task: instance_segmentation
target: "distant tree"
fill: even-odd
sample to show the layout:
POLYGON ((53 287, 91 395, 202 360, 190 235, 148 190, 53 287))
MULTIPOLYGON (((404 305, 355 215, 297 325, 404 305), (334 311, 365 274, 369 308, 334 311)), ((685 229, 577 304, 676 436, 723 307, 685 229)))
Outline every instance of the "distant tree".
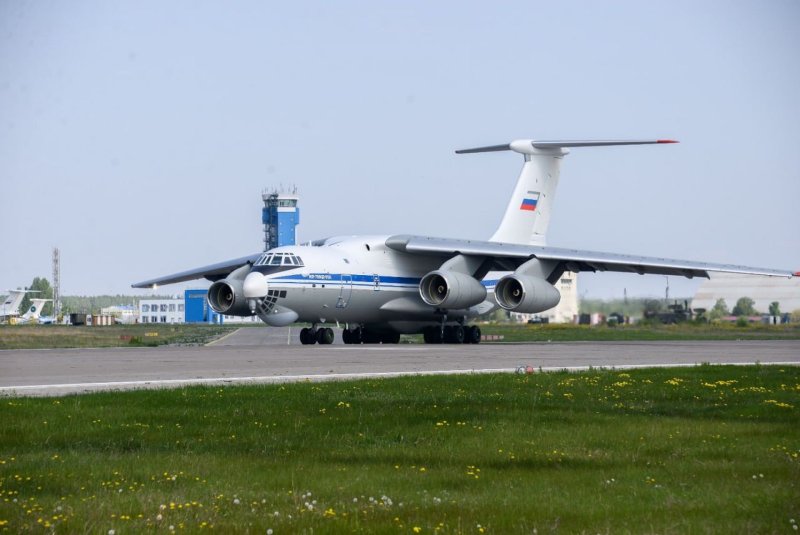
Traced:
POLYGON ((714 321, 730 315, 730 312, 724 299, 720 298, 716 302, 714 306, 708 314, 709 321, 714 321))
POLYGON ((754 307, 754 300, 748 297, 742 297, 738 299, 736 304, 733 309, 732 314, 735 316, 751 316, 759 314, 754 307))
POLYGON ((780 316, 781 314, 779 303, 779 302, 776 301, 769 304, 769 315, 772 316, 780 316))
MULTIPOLYGON (((38 293, 25 294, 19 308, 21 314, 27 312, 31 305, 31 298, 53 299, 53 290, 48 280, 43 277, 35 277, 31 285, 25 289, 34 291, 38 293)), ((53 307, 51 302, 47 302, 42 309, 41 314, 45 316, 53 315, 52 314, 53 307)))

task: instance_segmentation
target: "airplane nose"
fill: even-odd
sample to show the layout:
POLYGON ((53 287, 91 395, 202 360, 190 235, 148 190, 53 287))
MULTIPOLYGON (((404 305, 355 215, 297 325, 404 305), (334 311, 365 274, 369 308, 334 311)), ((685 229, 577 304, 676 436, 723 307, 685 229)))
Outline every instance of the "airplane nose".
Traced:
POLYGON ((256 272, 251 272, 246 277, 243 283, 243 291, 245 299, 258 299, 266 296, 268 292, 268 283, 266 277, 260 273, 256 272))

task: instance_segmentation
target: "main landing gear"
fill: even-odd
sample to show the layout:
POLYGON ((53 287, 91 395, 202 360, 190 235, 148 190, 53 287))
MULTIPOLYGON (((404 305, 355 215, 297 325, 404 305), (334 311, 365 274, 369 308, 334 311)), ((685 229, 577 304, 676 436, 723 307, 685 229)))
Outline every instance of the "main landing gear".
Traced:
POLYGON ((397 344, 400 340, 400 333, 389 331, 376 331, 358 326, 351 329, 344 329, 342 333, 342 339, 345 344, 375 344, 379 343, 388 344, 397 344))
POLYGON ((312 328, 303 328, 300 332, 300 340, 302 345, 308 345, 317 343, 324 345, 332 344, 334 340, 334 331, 330 328, 316 328, 316 326, 312 326, 312 328))
MULTIPOLYGON (((400 333, 387 331, 376 331, 358 326, 351 329, 344 329, 342 332, 342 341, 346 344, 397 344, 400 340, 400 333)), ((300 332, 300 342, 304 345, 312 345, 318 343, 322 345, 332 344, 334 340, 334 333, 332 329, 323 327, 317 328, 315 325, 310 328, 303 328, 300 332)))
POLYGON ((443 343, 454 344, 478 344, 481 340, 481 329, 477 326, 465 326, 459 324, 455 325, 447 325, 443 327, 437 326, 432 326, 426 327, 423 331, 423 338, 425 343, 430 344, 439 344, 443 343))

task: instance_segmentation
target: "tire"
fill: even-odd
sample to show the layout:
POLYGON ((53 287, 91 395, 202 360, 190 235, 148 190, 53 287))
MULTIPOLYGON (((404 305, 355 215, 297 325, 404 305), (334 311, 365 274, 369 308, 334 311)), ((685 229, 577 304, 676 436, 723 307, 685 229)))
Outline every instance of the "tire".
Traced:
POLYGON ((365 344, 375 344, 380 343, 381 339, 380 335, 374 331, 366 330, 362 330, 362 342, 365 344))
POLYGON ((400 340, 400 333, 394 332, 384 333, 381 337, 381 342, 384 344, 398 344, 400 340))
POLYGON ((308 328, 302 328, 300 332, 300 341, 302 345, 308 345, 316 343, 316 338, 315 334, 308 328))
POLYGON ((443 343, 442 330, 438 327, 432 327, 430 333, 431 333, 430 338, 430 343, 435 344, 439 344, 443 343))
POLYGON ((317 330, 317 342, 322 345, 329 345, 333 343, 334 338, 334 334, 331 328, 321 328, 317 330))
POLYGON ((351 338, 351 331, 348 329, 344 329, 342 332, 342 340, 344 344, 350 344, 352 343, 351 338))
POLYGON ((350 343, 353 344, 362 344, 362 336, 363 331, 361 327, 357 327, 351 330, 350 343))
POLYGON ((453 327, 453 343, 459 344, 463 344, 465 340, 465 328, 461 325, 457 325, 453 327))
POLYGON ((464 343, 475 344, 479 344, 481 340, 481 329, 477 326, 470 326, 465 329, 465 336, 464 343))

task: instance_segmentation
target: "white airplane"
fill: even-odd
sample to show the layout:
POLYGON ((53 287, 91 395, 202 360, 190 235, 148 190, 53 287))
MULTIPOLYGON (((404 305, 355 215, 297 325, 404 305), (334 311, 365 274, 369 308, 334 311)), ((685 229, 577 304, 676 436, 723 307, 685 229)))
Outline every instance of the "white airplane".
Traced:
POLYGON ((524 164, 500 225, 489 241, 449 239, 410 235, 333 237, 295 246, 284 247, 134 284, 133 288, 147 288, 204 277, 213 282, 208 292, 209 305, 222 315, 257 316, 269 326, 284 326, 299 321, 312 324, 299 333, 302 344, 332 344, 335 333, 324 324, 345 324, 343 343, 397 343, 401 333, 423 333, 426 343, 480 343, 480 329, 466 322, 499 306, 506 310, 524 313, 540 313, 557 305, 561 295, 553 285, 565 271, 610 271, 708 278, 708 272, 728 272, 789 277, 800 274, 787 271, 556 248, 547 246, 545 241, 562 160, 570 148, 583 147, 676 143, 670 140, 598 141, 551 141, 517 140, 507 144, 455 151, 459 154, 511 150, 524 156, 524 164))
POLYGON ((0 309, 0 320, 6 322, 13 318, 19 317, 19 308, 26 293, 38 293, 38 291, 30 290, 7 290, 8 294, 0 309))

